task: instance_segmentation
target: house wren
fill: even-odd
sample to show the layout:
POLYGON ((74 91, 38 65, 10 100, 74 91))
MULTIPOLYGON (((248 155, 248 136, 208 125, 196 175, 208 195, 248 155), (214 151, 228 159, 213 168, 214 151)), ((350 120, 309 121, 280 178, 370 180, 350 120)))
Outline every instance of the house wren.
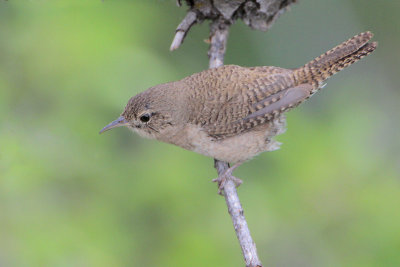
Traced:
POLYGON ((278 149, 280 144, 272 138, 283 132, 285 127, 285 118, 283 113, 303 102, 324 86, 325 80, 339 71, 373 52, 377 46, 376 42, 369 42, 373 35, 370 31, 355 36, 301 67, 296 69, 287 69, 269 66, 253 67, 242 67, 234 65, 227 65, 214 69, 210 69, 197 73, 178 81, 157 85, 131 98, 120 117, 102 129, 100 133, 119 126, 126 126, 141 136, 166 142, 226 162, 235 163, 230 171, 243 162, 264 151, 270 151, 278 149))

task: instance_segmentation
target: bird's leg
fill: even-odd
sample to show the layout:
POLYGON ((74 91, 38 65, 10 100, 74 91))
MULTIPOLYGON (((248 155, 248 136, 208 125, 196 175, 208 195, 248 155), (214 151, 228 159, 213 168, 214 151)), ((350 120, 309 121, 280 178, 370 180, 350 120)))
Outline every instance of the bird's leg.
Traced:
POLYGON ((239 186, 242 184, 242 180, 237 178, 232 175, 233 171, 243 163, 237 163, 232 166, 233 167, 228 168, 225 172, 219 175, 218 178, 213 179, 212 182, 218 182, 218 194, 222 195, 222 191, 227 181, 228 180, 232 180, 237 188, 239 186))

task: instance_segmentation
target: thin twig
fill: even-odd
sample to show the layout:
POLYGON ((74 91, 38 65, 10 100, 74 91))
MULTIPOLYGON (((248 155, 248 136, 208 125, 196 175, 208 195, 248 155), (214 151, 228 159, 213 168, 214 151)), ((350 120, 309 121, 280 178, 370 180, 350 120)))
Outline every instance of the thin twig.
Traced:
POLYGON ((170 47, 170 51, 172 51, 178 49, 183 42, 184 39, 187 33, 190 29, 192 25, 196 22, 197 17, 196 13, 192 11, 188 11, 187 15, 185 17, 179 25, 178 24, 174 38, 170 47))
MULTIPOLYGON (((241 205, 240 200, 238 196, 235 184, 232 180, 228 179, 225 184, 223 189, 223 193, 225 198, 229 213, 231 217, 238 240, 241 247, 244 259, 247 267, 261 267, 262 264, 258 257, 256 246, 252 238, 245 218, 243 209, 241 205)), ((228 163, 216 160, 215 161, 215 167, 219 175, 223 174, 229 167, 228 163)))
POLYGON ((214 20, 210 25, 210 47, 208 52, 209 60, 209 68, 216 68, 222 66, 224 63, 224 56, 225 54, 228 35, 229 25, 220 20, 214 20))
MULTIPOLYGON (((244 214, 244 212, 239 199, 234 181, 228 178, 223 188, 223 192, 230 216, 231 216, 234 228, 241 247, 244 259, 247 267, 253 267, 262 266, 262 264, 258 257, 256 246, 251 236, 244 214)), ((209 56, 209 68, 216 68, 223 65, 226 48, 228 34, 229 24, 219 20, 214 20, 210 26, 210 46, 208 54, 209 56)), ((229 164, 215 159, 215 168, 217 169, 218 175, 224 174, 229 167, 229 164)))

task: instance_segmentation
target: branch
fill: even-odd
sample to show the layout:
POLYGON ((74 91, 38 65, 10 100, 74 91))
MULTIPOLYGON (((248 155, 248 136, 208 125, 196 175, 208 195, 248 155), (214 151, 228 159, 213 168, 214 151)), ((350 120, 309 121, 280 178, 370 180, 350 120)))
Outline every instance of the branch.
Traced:
POLYGON ((208 52, 209 60, 209 68, 215 68, 219 67, 223 65, 226 48, 228 34, 229 24, 224 22, 220 20, 216 20, 211 23, 210 28, 210 47, 208 52))
MULTIPOLYGON (((247 267, 261 267, 262 264, 258 257, 256 246, 252 238, 245 218, 243 209, 241 205, 240 200, 238 196, 235 184, 232 179, 228 179, 224 185, 223 192, 225 198, 229 213, 231 217, 238 240, 241 247, 244 259, 247 267)), ((215 160, 215 167, 219 175, 224 174, 229 167, 228 163, 217 160, 215 160)))
MULTIPOLYGON (((209 60, 209 68, 216 68, 223 65, 228 35, 229 26, 234 23, 237 19, 241 19, 251 28, 266 31, 288 7, 298 0, 192 0, 185 0, 190 9, 186 16, 177 28, 175 36, 170 48, 171 51, 177 49, 182 43, 187 33, 193 24, 207 19, 211 21, 210 28, 210 47, 208 52, 209 60)), ((240 244, 245 262, 247 267, 262 267, 262 264, 258 257, 257 253, 256 246, 251 236, 237 192, 234 180, 238 178, 236 178, 229 174, 223 186, 223 193, 234 227, 236 234, 240 244)), ((220 177, 225 174, 230 164, 215 159, 214 164, 220 177)), ((179 7, 182 0, 177 0, 179 7)))
POLYGON ((190 29, 192 25, 196 22, 197 16, 195 12, 189 11, 185 17, 182 21, 177 27, 175 36, 170 47, 170 51, 172 51, 178 49, 183 42, 184 39, 187 33, 190 29))
MULTIPOLYGON (((239 241, 245 261, 247 266, 255 267, 256 266, 262 266, 261 262, 258 257, 255 243, 252 239, 244 214, 244 212, 239 199, 234 181, 228 177, 223 188, 223 194, 225 198, 229 213, 231 217, 237 237, 239 241)), ((210 46, 208 54, 209 56, 209 68, 216 68, 223 65, 226 48, 229 24, 225 23, 221 20, 216 20, 211 23, 210 28, 210 46)), ((219 176, 223 175, 229 167, 229 164, 215 159, 215 167, 217 170, 219 176)))

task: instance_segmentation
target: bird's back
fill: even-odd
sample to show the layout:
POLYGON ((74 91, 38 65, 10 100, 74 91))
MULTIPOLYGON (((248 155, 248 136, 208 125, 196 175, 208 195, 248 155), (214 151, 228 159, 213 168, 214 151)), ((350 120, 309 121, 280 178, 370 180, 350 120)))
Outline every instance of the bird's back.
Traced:
POLYGON ((378 46, 375 42, 367 43, 372 37, 372 33, 366 32, 353 37, 299 68, 294 70, 267 66, 246 68, 234 65, 228 65, 194 74, 180 81, 185 85, 188 97, 189 122, 197 125, 201 125, 206 132, 215 139, 222 139, 242 133, 269 122, 278 117, 284 112, 303 102, 318 90, 327 78, 371 53, 378 46))
POLYGON ((222 134, 225 136, 228 131, 234 131, 230 128, 233 122, 239 121, 257 110, 256 104, 261 101, 283 90, 288 87, 294 86, 293 71, 286 69, 275 67, 253 67, 249 68, 232 65, 227 65, 222 67, 214 69, 210 69, 193 75, 182 80, 188 89, 188 102, 190 105, 191 114, 189 122, 202 126, 212 135, 222 134))

